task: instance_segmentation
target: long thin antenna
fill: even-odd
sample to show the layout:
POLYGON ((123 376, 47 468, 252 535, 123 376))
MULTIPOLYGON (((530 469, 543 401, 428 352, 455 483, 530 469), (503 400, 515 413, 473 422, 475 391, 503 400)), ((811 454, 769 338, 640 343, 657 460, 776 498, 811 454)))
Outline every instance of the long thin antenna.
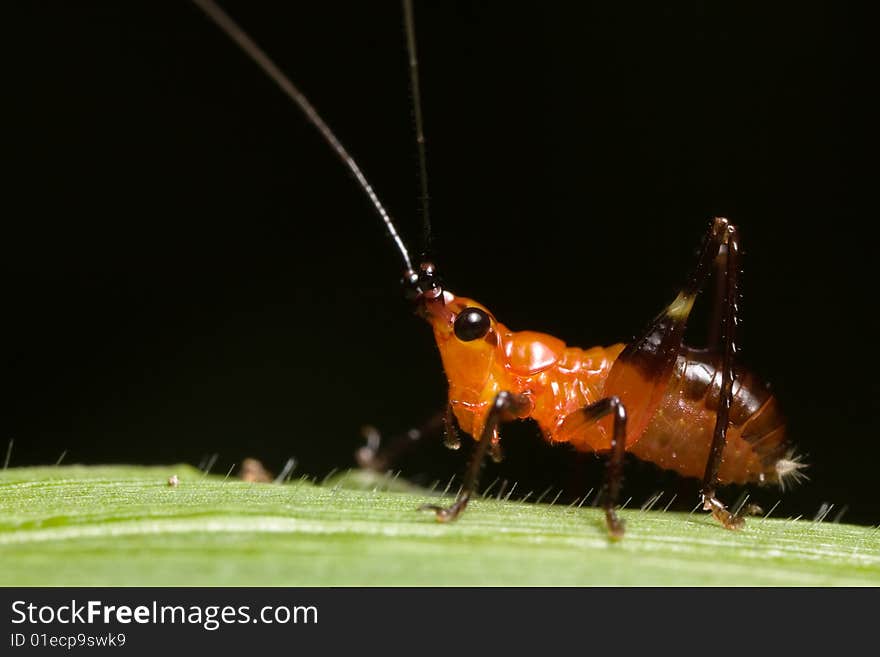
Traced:
POLYGON ((401 254, 406 270, 412 271, 413 267, 408 251, 391 218, 358 165, 308 100, 261 48, 212 0, 192 0, 207 16, 255 62, 302 111, 352 173, 374 206, 401 254))
POLYGON ((428 253, 430 249, 431 237, 431 225, 429 213, 429 201, 426 150, 422 116, 417 53, 414 18, 414 14, 411 0, 403 0, 403 7, 410 75, 410 84, 413 102, 413 114, 414 118, 419 162, 419 179, 421 190, 421 204, 423 223, 423 234, 424 252, 428 253))

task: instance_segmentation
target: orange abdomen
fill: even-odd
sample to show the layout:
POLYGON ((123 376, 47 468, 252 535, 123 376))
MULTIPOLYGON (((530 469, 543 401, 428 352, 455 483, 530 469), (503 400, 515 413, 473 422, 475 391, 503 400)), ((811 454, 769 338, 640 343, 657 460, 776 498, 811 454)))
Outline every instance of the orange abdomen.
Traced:
MULTIPOLYGON (((627 449, 639 458, 691 477, 703 477, 713 436, 719 397, 721 374, 704 352, 683 347, 663 398, 643 434, 627 449)), ((749 372, 739 369, 734 386, 726 445, 719 473, 720 483, 777 483, 786 459, 785 427, 775 397, 749 372)))
MULTIPOLYGON (((613 363, 603 363, 602 371, 586 378, 593 393, 584 400, 592 404, 604 395, 618 394, 624 402, 628 415, 627 450, 639 458, 689 477, 703 477, 713 436, 720 390, 721 374, 706 352, 682 347, 670 377, 658 393, 640 388, 620 388, 627 383, 626 377, 616 381, 616 390, 610 391, 608 374, 613 363)), ((775 483, 797 465, 786 458, 785 426, 775 399, 757 379, 746 371, 739 370, 734 386, 726 446, 719 472, 720 483, 775 483)), ((580 451, 608 452, 611 444, 610 417, 593 424, 584 421, 578 414, 570 415, 562 427, 563 414, 557 417, 557 429, 548 433, 552 441, 567 442, 580 451)), ((567 413, 576 412, 568 400, 560 400, 556 406, 567 413)), ((608 349, 616 357, 619 345, 608 349)), ((638 379, 638 371, 633 368, 633 378, 638 379)), ((541 424, 541 417, 533 415, 541 424)))

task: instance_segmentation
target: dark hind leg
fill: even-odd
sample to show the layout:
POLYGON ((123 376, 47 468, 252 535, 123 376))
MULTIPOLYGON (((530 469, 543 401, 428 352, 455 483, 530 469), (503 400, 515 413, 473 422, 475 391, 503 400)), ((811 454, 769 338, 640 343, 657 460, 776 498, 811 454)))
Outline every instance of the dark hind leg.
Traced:
POLYGON ((738 319, 738 281, 740 252, 739 235, 735 226, 726 223, 724 230, 725 244, 723 266, 718 268, 718 276, 724 280, 717 287, 718 296, 715 305, 719 318, 720 341, 710 339, 710 349, 716 352, 720 349, 721 365, 721 384, 714 432, 701 489, 704 509, 711 511, 713 516, 727 529, 741 528, 745 522, 741 516, 730 512, 716 496, 718 476, 726 441, 734 378, 734 360, 736 352, 735 330, 738 319))
POLYGON ((612 396, 598 401, 568 416, 563 422, 563 432, 565 423, 570 418, 578 428, 597 421, 609 414, 613 414, 613 424, 611 448, 606 465, 605 480, 605 491, 603 502, 608 530, 611 538, 620 539, 624 533, 624 522, 617 516, 617 509, 623 478, 623 471, 627 417, 625 408, 618 397, 612 396))
POLYGON ((742 526, 742 519, 732 515, 716 497, 717 477, 726 440, 733 381, 734 329, 737 307, 737 278, 739 263, 739 244, 737 230, 725 218, 714 218, 705 238, 696 267, 673 302, 657 316, 644 332, 626 347, 616 359, 605 385, 605 394, 620 397, 628 413, 627 442, 635 441, 645 430, 663 398, 682 346, 685 328, 697 294, 705 285, 714 266, 723 280, 717 287, 722 295, 714 304, 720 317, 720 331, 710 335, 710 342, 720 342, 722 381, 720 399, 709 457, 707 461, 701 492, 704 505, 727 529, 742 526))
POLYGON ((606 395, 619 397, 627 409, 628 417, 628 443, 641 436, 664 397, 678 357, 681 351, 686 324, 697 295, 704 285, 721 250, 727 241, 726 232, 729 225, 726 219, 714 219, 704 241, 696 267, 675 299, 658 315, 640 335, 626 346, 616 359, 607 379, 604 391, 606 395))
POLYGON ((430 510, 435 512, 438 521, 445 522, 455 520, 467 506, 469 500, 477 488, 480 471, 484 460, 492 445, 492 440, 501 422, 525 416, 531 408, 531 401, 525 396, 502 391, 496 397, 488 415, 480 437, 476 444, 467 470, 462 488, 453 504, 448 507, 433 505, 423 505, 419 510, 430 510))

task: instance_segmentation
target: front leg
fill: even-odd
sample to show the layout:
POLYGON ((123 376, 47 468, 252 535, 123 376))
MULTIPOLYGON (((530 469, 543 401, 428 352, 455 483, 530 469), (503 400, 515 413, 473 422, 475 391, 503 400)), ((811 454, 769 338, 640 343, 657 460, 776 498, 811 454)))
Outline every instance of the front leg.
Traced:
POLYGON ((463 486, 454 503, 449 508, 436 505, 422 505, 418 510, 429 510, 434 511, 439 522, 447 522, 455 520, 464 510, 476 489, 482 464, 491 446, 493 438, 501 422, 510 420, 525 416, 531 408, 531 401, 527 395, 503 391, 498 393, 489 412, 479 440, 475 446, 465 477, 463 486))
MULTIPOLYGON (((447 418, 448 413, 439 412, 433 416, 419 428, 413 428, 402 434, 393 437, 384 444, 380 433, 374 427, 368 426, 361 430, 367 442, 355 452, 355 459, 359 467, 382 474, 394 468, 403 456, 419 445, 424 443, 423 439, 427 436, 435 435, 444 431, 444 426, 447 437, 445 441, 449 448, 449 443, 450 429, 447 418)), ((454 433, 454 426, 451 429, 454 433)))

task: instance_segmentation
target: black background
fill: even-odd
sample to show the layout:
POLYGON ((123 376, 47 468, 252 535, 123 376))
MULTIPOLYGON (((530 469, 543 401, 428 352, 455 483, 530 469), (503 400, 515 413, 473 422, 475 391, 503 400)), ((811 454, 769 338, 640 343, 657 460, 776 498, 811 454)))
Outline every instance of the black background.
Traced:
MULTIPOLYGON (((289 455, 299 459, 298 473, 318 475, 352 464, 361 424, 373 423, 389 434, 419 423, 444 406, 445 382, 429 330, 411 315, 398 287, 401 265, 358 187, 298 111, 195 8, 185 3, 18 3, 3 5, 3 277, 5 396, 0 443, 15 438, 12 465, 53 463, 65 449, 68 462, 194 462, 216 451, 218 472, 252 455, 277 470, 289 455)), ((675 8, 494 3, 420 3, 416 6, 437 259, 451 290, 483 301, 508 327, 547 331, 581 347, 628 340, 672 297, 688 272, 710 216, 726 215, 740 226, 744 244, 742 359, 771 383, 789 417, 790 434, 810 463, 811 482, 784 497, 781 514, 813 514, 822 501, 849 506, 848 521, 879 522, 874 474, 880 458, 876 407, 873 245, 868 91, 874 83, 856 27, 862 19, 843 5, 800 3, 794 8, 683 3, 675 8)), ((421 230, 403 34, 398 3, 228 3, 224 5, 298 83, 362 166, 417 253, 421 230)), ((598 482, 598 463, 545 445, 530 426, 507 431, 508 460, 485 475, 519 482, 519 492, 554 485, 577 495, 598 482)), ((438 441, 401 465, 405 473, 426 482, 462 471, 462 454, 443 451, 438 441)), ((634 462, 626 484, 637 503, 653 490, 680 491, 689 509, 695 485, 634 462)), ((690 338, 699 344, 708 314, 698 308, 690 338)), ((772 490, 757 497, 767 505, 779 498, 772 490)))

